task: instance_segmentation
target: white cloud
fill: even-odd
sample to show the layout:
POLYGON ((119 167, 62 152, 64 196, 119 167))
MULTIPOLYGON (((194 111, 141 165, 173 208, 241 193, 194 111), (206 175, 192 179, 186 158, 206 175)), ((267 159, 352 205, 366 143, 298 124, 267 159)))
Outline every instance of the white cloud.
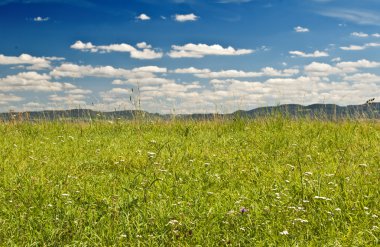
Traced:
POLYGON ((340 62, 341 60, 341 58, 339 57, 335 57, 337 58, 334 58, 330 61, 335 62, 340 62))
POLYGON ((14 75, 9 75, 3 78, 0 78, 0 91, 32 91, 36 92, 61 91, 68 89, 75 89, 76 87, 70 83, 52 82, 50 76, 46 74, 39 74, 33 71, 31 72, 24 72, 14 75))
POLYGON ((295 58, 295 56, 307 58, 313 58, 324 57, 328 57, 329 55, 328 53, 323 51, 318 51, 318 50, 313 53, 308 54, 304 52, 300 51, 290 51, 289 54, 293 55, 295 58))
POLYGON ((60 78, 64 77, 73 78, 94 77, 101 78, 109 78, 114 79, 111 83, 116 85, 131 84, 137 85, 154 84, 159 84, 170 83, 174 81, 166 78, 158 77, 157 74, 165 74, 168 69, 156 66, 151 66, 137 67, 130 70, 121 68, 115 68, 111 66, 101 66, 95 67, 88 65, 80 65, 65 63, 51 71, 50 75, 56 78, 60 78))
POLYGON ((76 41, 72 46, 71 44, 70 48, 78 50, 87 51, 97 52, 99 50, 90 42, 84 43, 81 41, 76 41))
POLYGON ((222 71, 212 72, 212 71, 207 73, 195 74, 196 77, 203 78, 240 78, 259 77, 263 75, 263 73, 261 72, 249 72, 238 70, 220 70, 222 71))
POLYGON ((333 66, 329 64, 323 63, 314 62, 310 64, 305 66, 304 70, 305 72, 308 76, 323 77, 327 77, 331 75, 345 75, 349 73, 354 73, 361 69, 380 68, 380 63, 378 62, 369 61, 364 59, 356 61, 350 61, 340 62, 333 66))
POLYGON ((336 65, 336 67, 346 73, 352 73, 358 71, 358 69, 363 68, 380 68, 380 63, 378 62, 369 61, 365 59, 364 59, 353 62, 350 61, 346 62, 341 62, 336 65))
POLYGON ((346 81, 350 81, 355 83, 358 82, 376 83, 379 83, 380 81, 380 76, 374 74, 368 73, 360 73, 356 74, 344 77, 345 82, 346 81))
POLYGON ((76 41, 73 45, 69 46, 74 49, 86 52, 99 52, 103 53, 116 52, 126 52, 131 54, 129 55, 133 58, 145 60, 155 59, 162 58, 163 54, 162 52, 156 50, 151 48, 153 47, 144 42, 138 43, 136 46, 137 48, 131 45, 125 43, 117 44, 106 45, 96 46, 90 42, 84 43, 81 41, 76 41))
POLYGON ((364 50, 368 48, 375 47, 380 47, 380 43, 368 43, 366 44, 365 44, 361 46, 356 45, 352 45, 344 47, 340 47, 341 50, 350 51, 357 51, 364 50))
POLYGON ((152 19, 147 15, 143 13, 141 14, 135 18, 143 21, 145 21, 152 19))
POLYGON ((176 14, 174 17, 175 20, 179 22, 195 21, 199 19, 199 16, 194 15, 196 14, 190 13, 192 14, 176 14))
POLYGON ((341 72, 340 70, 328 64, 324 63, 313 62, 310 64, 305 66, 304 70, 307 75, 317 77, 325 77, 333 74, 337 74, 341 72))
POLYGON ((350 51, 357 51, 366 49, 366 47, 365 46, 351 45, 350 46, 342 47, 340 47, 341 50, 350 51))
POLYGON ((173 45, 171 50, 168 55, 173 58, 201 58, 207 55, 231 56, 243 55, 250 54, 254 52, 254 50, 248 49, 235 49, 230 46, 225 48, 220 45, 216 44, 212 45, 202 44, 195 44, 189 43, 182 46, 173 45))
POLYGON ((350 34, 352 35, 350 36, 353 36, 361 38, 367 38, 369 35, 365 33, 361 32, 354 32, 350 34))
POLYGON ((136 46, 141 49, 150 49, 153 47, 145 42, 139 42, 141 43, 137 43, 136 46))
POLYGON ((44 22, 49 20, 51 18, 47 17, 42 17, 38 16, 38 17, 33 18, 33 21, 38 22, 44 22))
POLYGON ((212 72, 208 69, 198 69, 193 67, 189 67, 189 68, 176 69, 172 72, 179 74, 202 74, 212 72))
POLYGON ((91 76, 89 77, 112 78, 118 78, 130 76, 132 74, 131 71, 125 69, 115 68, 111 66, 105 66, 93 67, 89 65, 78 65, 69 63, 65 63, 55 68, 50 72, 50 75, 56 78, 68 77, 71 78, 81 78, 91 76))
POLYGON ((51 68, 51 61, 59 61, 64 60, 64 58, 54 57, 35 57, 28 54, 22 54, 19 56, 7 56, 0 54, 0 65, 30 65, 26 68, 32 70, 40 70, 47 69, 51 68))
POLYGON ((311 31, 307 28, 299 26, 298 26, 294 28, 294 31, 298 33, 302 33, 309 32, 311 31))
POLYGON ((156 66, 145 66, 141 67, 137 67, 133 69, 132 68, 132 72, 142 72, 159 73, 165 73, 167 72, 167 68, 160 67, 156 66))

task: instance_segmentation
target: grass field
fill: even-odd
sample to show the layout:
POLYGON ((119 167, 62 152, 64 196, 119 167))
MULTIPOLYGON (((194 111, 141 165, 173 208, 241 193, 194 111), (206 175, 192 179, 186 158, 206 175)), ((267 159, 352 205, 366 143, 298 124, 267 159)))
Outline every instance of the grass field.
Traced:
POLYGON ((375 246, 380 244, 380 122, 351 120, 341 121, 291 120, 278 117, 257 120, 169 121, 151 122, 147 121, 75 123, 43 122, 35 124, 27 123, 0 123, 0 245, 5 246, 219 246, 375 246))

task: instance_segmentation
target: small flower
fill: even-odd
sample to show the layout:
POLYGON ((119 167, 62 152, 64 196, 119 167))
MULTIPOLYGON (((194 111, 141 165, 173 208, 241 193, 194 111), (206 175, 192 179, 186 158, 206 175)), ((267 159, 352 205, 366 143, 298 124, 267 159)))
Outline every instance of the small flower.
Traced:
POLYGON ((154 158, 156 155, 156 153, 152 152, 147 152, 149 158, 154 158))
POLYGON ((249 210, 244 207, 240 209, 241 214, 247 213, 249 210))
POLYGON ((280 231, 280 235, 288 235, 290 233, 286 230, 285 230, 281 232, 280 231))

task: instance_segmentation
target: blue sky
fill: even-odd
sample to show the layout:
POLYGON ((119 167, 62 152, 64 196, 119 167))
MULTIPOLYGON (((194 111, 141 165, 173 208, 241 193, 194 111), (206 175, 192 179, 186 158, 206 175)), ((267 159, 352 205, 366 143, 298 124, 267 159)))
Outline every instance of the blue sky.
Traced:
POLYGON ((380 96, 380 2, 376 0, 224 0, 203 1, 197 0, 143 0, 139 1, 117 0, 102 1, 98 0, 0 0, 0 111, 21 110, 65 109, 78 107, 105 110, 136 109, 135 100, 140 99, 142 109, 159 113, 227 112, 264 106, 289 103, 310 104, 315 103, 360 104, 371 98, 380 96))

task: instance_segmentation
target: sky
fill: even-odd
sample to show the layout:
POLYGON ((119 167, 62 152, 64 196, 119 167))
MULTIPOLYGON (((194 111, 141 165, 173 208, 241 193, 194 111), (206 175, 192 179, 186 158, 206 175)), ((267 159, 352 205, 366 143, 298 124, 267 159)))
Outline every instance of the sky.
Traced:
POLYGON ((380 0, 150 0, 81 0, 0 0, 0 112, 84 108, 106 111, 134 109, 140 109, 157 113, 204 113, 208 112, 229 113, 239 109, 246 110, 258 107, 292 103, 305 105, 317 103, 332 103, 340 105, 362 104, 371 98, 380 98, 380 0))

